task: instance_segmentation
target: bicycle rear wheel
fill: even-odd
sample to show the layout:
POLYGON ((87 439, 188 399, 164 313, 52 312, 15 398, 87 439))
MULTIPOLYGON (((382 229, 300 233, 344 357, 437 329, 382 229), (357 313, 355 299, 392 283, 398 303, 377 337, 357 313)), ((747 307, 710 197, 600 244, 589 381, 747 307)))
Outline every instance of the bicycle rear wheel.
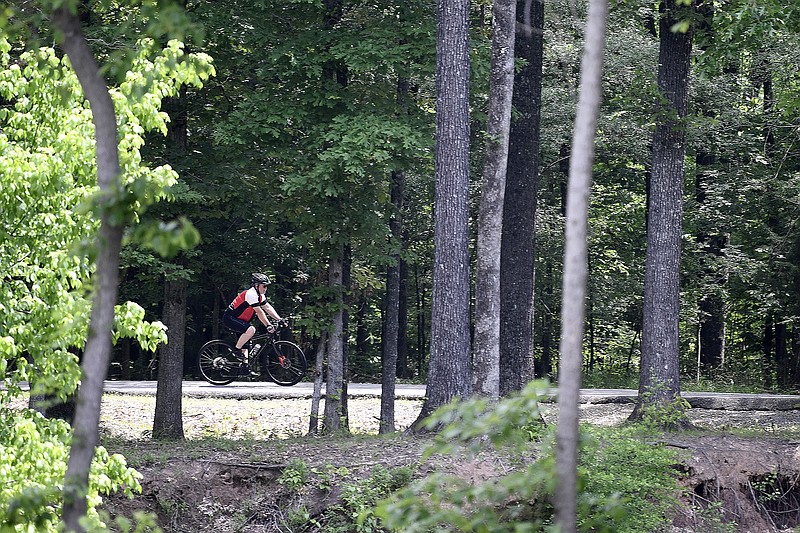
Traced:
POLYGON ((241 363, 240 359, 234 354, 234 350, 225 342, 221 340, 212 340, 203 345, 199 351, 198 362, 198 367, 203 378, 210 383, 216 385, 225 385, 231 383, 239 376, 241 363))
POLYGON ((291 386, 297 384, 304 376, 307 370, 307 362, 303 351, 295 344, 289 341, 278 341, 271 345, 265 347, 266 352, 266 371, 268 375, 277 385, 286 386, 291 386))

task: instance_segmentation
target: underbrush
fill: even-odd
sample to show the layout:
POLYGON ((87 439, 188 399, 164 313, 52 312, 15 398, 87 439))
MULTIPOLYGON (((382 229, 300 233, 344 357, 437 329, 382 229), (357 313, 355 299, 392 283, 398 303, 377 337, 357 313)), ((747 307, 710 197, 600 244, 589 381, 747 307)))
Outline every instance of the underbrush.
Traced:
MULTIPOLYGON (((556 485, 554 428, 542 426, 538 408, 540 400, 546 393, 546 384, 530 385, 520 396, 504 400, 494 406, 483 400, 473 400, 441 409, 428 422, 430 428, 444 426, 429 453, 457 454, 465 460, 495 463, 494 473, 479 482, 474 478, 460 476, 458 472, 438 472, 418 480, 394 494, 379 506, 377 512, 390 530, 409 532, 445 531, 544 532, 555 531, 553 501, 556 485), (498 460, 511 467, 506 471, 499 467, 498 460)), ((640 427, 598 429, 582 425, 578 472, 578 531, 633 533, 647 533, 658 530, 670 523, 670 514, 678 504, 679 488, 673 466, 677 459, 674 451, 654 443, 651 433, 640 427)))
POLYGON ((362 478, 354 477, 348 467, 335 467, 327 464, 322 468, 312 468, 300 460, 288 465, 277 482, 286 486, 299 503, 311 492, 319 490, 338 495, 335 502, 314 515, 307 505, 300 503, 287 515, 284 525, 289 531, 318 531, 330 533, 371 533, 383 531, 382 525, 374 511, 376 504, 397 490, 407 485, 412 477, 413 469, 408 467, 400 467, 389 469, 381 465, 377 465, 371 468, 367 476, 362 478))
MULTIPOLYGON (((106 503, 118 524, 121 516, 137 517, 135 529, 158 531, 136 511, 150 512, 167 533, 280 531, 284 533, 376 533, 386 531, 554 531, 555 446, 554 427, 543 424, 539 409, 541 398, 547 395, 547 384, 538 382, 519 395, 496 403, 474 400, 444 407, 428 423, 438 430, 437 437, 356 435, 318 438, 288 438, 246 437, 251 414, 243 408, 264 412, 266 403, 235 401, 202 403, 205 423, 212 424, 218 417, 240 430, 229 438, 214 436, 175 443, 108 436, 124 433, 109 430, 102 441, 107 449, 123 453, 131 466, 143 473, 143 493, 131 502, 117 496, 106 503), (228 407, 242 413, 240 418, 227 421, 228 407)), ((645 425, 617 427, 581 426, 579 477, 579 531, 645 533, 666 530, 676 514, 691 515, 694 532, 734 532, 741 517, 732 516, 718 496, 723 493, 719 463, 709 465, 704 478, 696 471, 688 475, 686 456, 678 457, 677 451, 696 447, 707 460, 716 450, 727 465, 742 446, 738 441, 725 450, 719 447, 725 437, 702 444, 702 432, 682 433, 683 441, 657 430, 652 417, 663 418, 670 412, 653 412, 645 425)), ((792 472, 767 465, 749 484, 764 513, 784 518, 800 498, 791 487, 800 485, 792 472)), ((741 457, 731 468, 752 464, 750 457, 766 456, 764 433, 751 443, 756 454, 741 457)), ((126 409, 113 409, 121 423, 126 409)), ((280 413, 297 411, 283 405, 280 413)))

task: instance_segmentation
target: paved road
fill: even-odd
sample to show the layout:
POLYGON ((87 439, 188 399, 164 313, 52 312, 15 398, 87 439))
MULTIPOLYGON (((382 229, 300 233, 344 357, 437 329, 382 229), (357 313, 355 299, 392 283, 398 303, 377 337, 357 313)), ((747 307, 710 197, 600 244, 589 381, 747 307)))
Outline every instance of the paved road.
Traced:
MULTIPOLYGON (((203 381, 183 381, 183 395, 189 397, 261 398, 310 398, 313 392, 313 383, 300 383, 291 387, 283 387, 264 382, 236 382, 223 386, 216 386, 203 381)), ((800 395, 740 394, 734 393, 687 392, 682 394, 692 407, 707 409, 783 411, 788 410, 800 410, 800 395)), ((581 403, 629 403, 635 401, 638 391, 631 389, 581 389, 581 403)), ((154 395, 156 391, 156 381, 105 381, 105 391, 126 394, 154 395)), ((378 384, 350 383, 347 390, 351 397, 380 397, 382 387, 378 384)), ((415 385, 397 384, 396 397, 400 399, 422 399, 425 394, 426 385, 415 385)), ((555 398, 556 389, 551 389, 549 400, 555 398)))

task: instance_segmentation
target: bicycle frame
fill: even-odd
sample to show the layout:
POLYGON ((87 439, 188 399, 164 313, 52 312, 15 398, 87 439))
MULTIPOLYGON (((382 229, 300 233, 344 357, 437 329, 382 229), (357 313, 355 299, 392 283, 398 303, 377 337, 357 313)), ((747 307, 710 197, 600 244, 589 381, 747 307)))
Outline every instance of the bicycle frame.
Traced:
MULTIPOLYGON (((224 385, 241 378, 249 379, 265 376, 278 385, 289 386, 299 383, 307 370, 307 361, 301 348, 292 342, 281 338, 279 330, 254 335, 246 344, 248 354, 247 361, 242 361, 239 351, 235 349, 235 343, 225 339, 211 340, 204 344, 198 355, 198 367, 203 378, 215 385, 224 385), (259 350, 254 349, 258 344, 259 350), (260 374, 254 370, 261 370, 260 374), (249 370, 251 376, 246 375, 249 370)), ((232 334, 229 339, 234 339, 232 334)))
POLYGON ((252 368, 256 367, 255 362, 260 369, 261 365, 260 360, 256 360, 257 357, 264 352, 268 345, 274 346, 276 342, 280 339, 278 335, 278 331, 277 329, 273 332, 267 331, 253 336, 250 340, 245 343, 248 351, 247 363, 252 368), (260 345, 258 352, 254 354, 253 349, 256 344, 260 345))

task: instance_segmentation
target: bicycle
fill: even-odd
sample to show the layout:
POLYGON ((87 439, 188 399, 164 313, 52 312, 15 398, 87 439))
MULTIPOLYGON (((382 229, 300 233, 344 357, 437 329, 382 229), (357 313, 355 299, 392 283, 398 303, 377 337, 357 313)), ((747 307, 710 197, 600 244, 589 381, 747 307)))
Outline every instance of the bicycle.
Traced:
POLYGON ((279 386, 292 386, 301 381, 307 370, 307 360, 301 348, 291 341, 281 340, 279 334, 280 328, 276 328, 273 332, 265 332, 256 335, 247 342, 248 354, 247 361, 244 361, 240 353, 233 344, 221 339, 212 340, 204 344, 199 351, 198 362, 199 371, 204 379, 213 385, 226 385, 238 379, 244 378, 253 379, 265 375, 279 386), (261 374, 257 373, 260 368, 261 374))

